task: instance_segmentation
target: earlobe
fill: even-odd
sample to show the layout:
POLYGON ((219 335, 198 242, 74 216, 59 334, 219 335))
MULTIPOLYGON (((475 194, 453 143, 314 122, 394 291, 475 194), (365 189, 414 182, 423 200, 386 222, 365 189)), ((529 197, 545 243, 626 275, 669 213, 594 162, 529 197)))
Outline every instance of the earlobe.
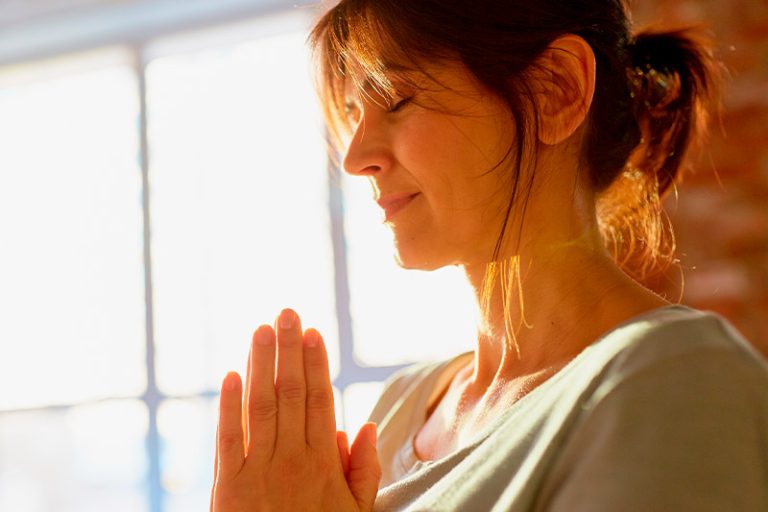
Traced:
POLYGON ((556 145, 569 138, 584 122, 590 109, 594 94, 596 77, 596 63, 593 50, 584 39, 576 35, 568 34, 553 41, 538 61, 538 72, 545 74, 541 82, 542 86, 537 103, 539 122, 538 138, 545 145, 556 145))

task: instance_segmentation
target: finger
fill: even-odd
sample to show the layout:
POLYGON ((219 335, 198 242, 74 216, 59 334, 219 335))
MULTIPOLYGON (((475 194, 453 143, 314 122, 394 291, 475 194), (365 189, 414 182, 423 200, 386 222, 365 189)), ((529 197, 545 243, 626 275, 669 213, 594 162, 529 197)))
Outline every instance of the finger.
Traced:
POLYGON ((215 485, 218 475, 218 459, 219 455, 218 444, 219 430, 219 426, 217 423, 215 444, 214 465, 214 478, 213 480, 215 485))
POLYGON ((242 467, 244 461, 243 438, 241 415, 241 406, 242 386, 240 376, 234 372, 228 372, 222 384, 219 409, 219 420, 217 432, 217 482, 230 478, 238 473, 242 467))
POLYGON ((345 477, 347 476, 349 469, 349 447, 348 438, 346 432, 342 431, 336 431, 336 438, 337 446, 342 467, 345 477))
POLYGON ((211 489, 210 498, 210 503, 209 508, 210 512, 213 512, 213 508, 214 498, 216 490, 216 484, 218 476, 218 426, 217 424, 216 439, 214 443, 215 447, 214 461, 214 465, 213 484, 211 489))
POLYGON ((274 330, 269 325, 262 325, 254 332, 251 348, 251 355, 249 363, 251 370, 248 401, 248 429, 250 433, 248 449, 249 456, 253 456, 256 463, 260 463, 271 458, 274 452, 277 429, 277 422, 278 406, 274 388, 276 344, 274 330))
POLYGON ((320 333, 314 329, 308 329, 304 336, 304 369, 307 393, 306 400, 306 439, 309 446, 318 450, 333 451, 335 444, 335 436, 336 428, 333 392, 329 373, 327 353, 320 333))
POLYGON ((250 385, 252 370, 251 359, 252 361, 252 347, 249 347, 246 369, 246 378, 244 382, 244 391, 242 403, 242 429, 244 433, 244 444, 246 452, 250 443, 250 435, 248 423, 248 409, 247 405, 250 397, 250 385))
POLYGON ((373 504, 376 497, 379 482, 381 478, 381 469, 376 448, 377 434, 376 425, 370 422, 363 425, 353 443, 350 451, 349 472, 347 480, 349 487, 361 510, 372 510, 373 504))
POLYGON ((300 321, 295 312, 290 309, 284 309, 281 313, 278 320, 277 349, 277 368, 275 384, 275 390, 277 397, 278 409, 276 450, 285 449, 292 451, 306 447, 305 430, 306 387, 304 374, 302 333, 300 321))

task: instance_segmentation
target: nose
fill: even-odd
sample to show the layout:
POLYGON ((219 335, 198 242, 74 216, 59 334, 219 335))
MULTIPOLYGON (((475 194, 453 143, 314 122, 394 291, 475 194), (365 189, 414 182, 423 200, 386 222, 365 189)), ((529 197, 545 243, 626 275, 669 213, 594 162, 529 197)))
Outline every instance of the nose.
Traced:
POLYGON ((391 166, 392 159, 384 131, 376 127, 374 123, 369 122, 363 117, 357 124, 343 159, 343 169, 349 174, 355 176, 370 176, 381 172, 391 166))

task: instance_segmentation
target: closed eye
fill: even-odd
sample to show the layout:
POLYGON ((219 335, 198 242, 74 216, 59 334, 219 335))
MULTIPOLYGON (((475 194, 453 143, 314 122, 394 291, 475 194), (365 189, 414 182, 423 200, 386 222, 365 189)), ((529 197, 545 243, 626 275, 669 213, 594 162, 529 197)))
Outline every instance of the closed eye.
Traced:
POLYGON ((406 97, 398 101, 392 106, 388 109, 388 113, 393 113, 398 111, 408 104, 411 100, 413 98, 409 97, 406 97))

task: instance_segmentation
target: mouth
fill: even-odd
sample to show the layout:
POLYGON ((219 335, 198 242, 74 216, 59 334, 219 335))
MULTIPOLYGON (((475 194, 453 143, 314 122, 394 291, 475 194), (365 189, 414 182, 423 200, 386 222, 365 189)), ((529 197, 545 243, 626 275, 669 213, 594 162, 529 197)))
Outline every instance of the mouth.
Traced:
POLYGON ((410 203, 419 193, 413 194, 410 193, 406 194, 398 194, 385 197, 378 200, 377 202, 384 211, 384 222, 390 221, 393 217, 410 203))

